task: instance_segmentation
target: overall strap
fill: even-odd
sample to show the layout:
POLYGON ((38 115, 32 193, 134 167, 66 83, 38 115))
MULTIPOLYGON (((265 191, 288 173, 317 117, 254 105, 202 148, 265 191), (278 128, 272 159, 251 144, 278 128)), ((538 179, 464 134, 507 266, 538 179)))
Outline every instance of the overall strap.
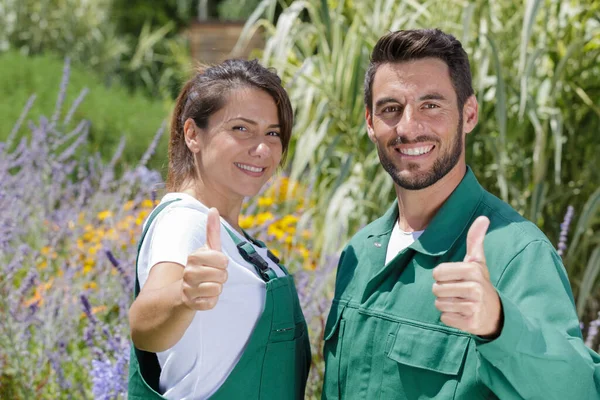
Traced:
MULTIPOLYGON (((277 278, 276 273, 269 267, 267 262, 259 255, 250 243, 240 240, 238 236, 233 232, 229 228, 225 227, 229 235, 233 241, 235 243, 242 258, 255 267, 256 270, 260 277, 266 282, 277 278)), ((265 249, 264 243, 251 238, 246 233, 246 237, 256 245, 265 249)), ((279 264, 279 260, 271 251, 267 249, 268 257, 277 264, 279 264)))
POLYGON ((149 217, 147 221, 144 229, 141 236, 138 246, 136 260, 136 270, 135 289, 134 293, 136 297, 139 294, 140 290, 139 282, 137 278, 137 271, 139 256, 143 241, 152 223, 158 214, 166 207, 172 203, 182 199, 175 199, 163 203, 153 210, 149 217))

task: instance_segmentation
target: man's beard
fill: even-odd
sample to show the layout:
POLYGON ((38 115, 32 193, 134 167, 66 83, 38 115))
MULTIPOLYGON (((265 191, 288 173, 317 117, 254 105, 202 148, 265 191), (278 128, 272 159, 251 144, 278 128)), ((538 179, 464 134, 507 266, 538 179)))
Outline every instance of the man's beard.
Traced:
MULTIPOLYGON (((456 166, 460 158, 463 149, 463 137, 462 133, 463 123, 462 115, 460 115, 457 128, 452 147, 448 153, 444 154, 434 162, 432 169, 427 171, 417 172, 413 177, 401 177, 398 169, 391 159, 387 156, 386 152, 377 145, 378 154, 382 165, 385 170, 399 187, 409 190, 419 190, 424 189, 434 184, 441 179, 456 166)), ((404 139, 400 136, 393 139, 388 143, 388 148, 401 144, 413 144, 421 142, 434 141, 438 147, 440 140, 436 137, 422 135, 411 141, 404 139)), ((409 171, 417 171, 419 168, 419 164, 409 162, 408 167, 409 171)))

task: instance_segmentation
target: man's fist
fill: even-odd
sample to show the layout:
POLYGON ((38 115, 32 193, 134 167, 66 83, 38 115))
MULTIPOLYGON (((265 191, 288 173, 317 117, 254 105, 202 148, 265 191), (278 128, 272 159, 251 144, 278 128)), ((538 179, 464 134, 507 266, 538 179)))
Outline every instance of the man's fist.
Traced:
POLYGON ((228 276, 227 272, 228 258, 221 252, 220 229, 220 219, 218 211, 213 207, 208 212, 207 225, 206 244, 188 256, 188 260, 183 272, 182 293, 182 299, 185 305, 194 310, 208 310, 214 308, 223 289, 223 285, 226 281, 228 276))
POLYGON ((487 217, 480 216, 472 224, 467 235, 467 246, 466 255, 463 262, 457 262, 443 263, 434 268, 433 275, 435 282, 433 286, 433 292, 436 297, 435 304, 436 308, 442 312, 441 321, 447 325, 483 337, 495 337, 499 335, 502 328, 502 308, 500 299, 496 290, 491 282, 485 258, 483 243, 490 222, 487 217))

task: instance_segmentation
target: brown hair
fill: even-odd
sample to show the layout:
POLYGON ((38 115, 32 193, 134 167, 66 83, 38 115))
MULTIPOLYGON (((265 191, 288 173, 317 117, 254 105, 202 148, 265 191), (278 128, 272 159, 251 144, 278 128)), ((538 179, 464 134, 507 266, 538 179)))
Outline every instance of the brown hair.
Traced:
POLYGON ((184 125, 187 118, 192 118, 198 127, 203 129, 207 127, 210 116, 221 109, 225 104, 229 92, 240 87, 251 87, 263 90, 271 96, 277 106, 283 152, 281 162, 284 162, 290 140, 293 121, 293 112, 289 98, 281 83, 280 79, 273 69, 266 68, 259 64, 257 60, 250 61, 238 59, 232 59, 217 65, 206 68, 200 71, 184 85, 177 99, 171 121, 169 148, 169 159, 168 174, 166 186, 168 191, 178 191, 186 180, 197 178, 193 154, 187 147, 184 136, 184 125))
POLYGON ((375 74, 380 65, 386 63, 397 63, 431 57, 440 59, 448 65, 451 81, 457 96, 458 107, 461 111, 465 102, 473 93, 472 81, 468 57, 461 44, 454 36, 445 33, 438 29, 419 29, 417 30, 402 30, 389 33, 380 38, 372 51, 370 63, 365 76, 364 87, 364 99, 366 108, 372 113, 372 86, 375 74))

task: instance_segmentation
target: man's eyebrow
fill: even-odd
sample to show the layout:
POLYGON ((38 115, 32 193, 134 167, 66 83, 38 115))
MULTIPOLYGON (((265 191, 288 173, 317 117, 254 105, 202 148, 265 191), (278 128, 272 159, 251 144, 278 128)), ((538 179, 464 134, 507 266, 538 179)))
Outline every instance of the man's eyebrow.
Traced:
POLYGON ((392 97, 386 97, 376 101, 375 106, 377 108, 388 103, 398 103, 400 102, 396 99, 392 97))
MULTIPOLYGON (((242 117, 236 117, 228 120, 227 122, 230 122, 236 120, 240 120, 248 123, 257 127, 258 123, 250 119, 242 117)), ((280 128, 280 124, 273 124, 268 127, 269 128, 280 128)))
POLYGON ((435 92, 421 96, 418 100, 420 101, 431 100, 438 100, 445 101, 446 99, 446 97, 439 93, 435 92))

